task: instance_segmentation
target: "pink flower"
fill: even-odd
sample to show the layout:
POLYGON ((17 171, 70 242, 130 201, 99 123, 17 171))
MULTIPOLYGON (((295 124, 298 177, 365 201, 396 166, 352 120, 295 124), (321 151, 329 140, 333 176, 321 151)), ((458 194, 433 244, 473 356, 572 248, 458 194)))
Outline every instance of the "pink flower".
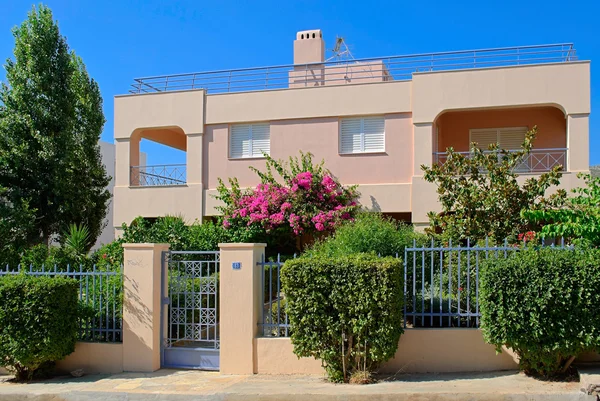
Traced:
POLYGON ((223 223, 223 227, 227 229, 231 226, 230 222, 226 219, 224 219, 223 223))
POLYGON ((282 212, 286 212, 286 211, 291 209, 292 207, 291 203, 287 202, 284 202, 281 206, 281 210, 282 212))
POLYGON ((298 174, 295 178, 295 179, 297 186, 307 190, 310 189, 312 182, 312 174, 309 172, 303 172, 298 174))
POLYGON ((283 223, 284 221, 284 215, 281 211, 280 213, 278 213, 271 215, 270 220, 274 225, 279 225, 283 223))
POLYGON ((321 183, 325 188, 327 191, 328 192, 334 191, 336 189, 337 185, 336 183, 331 176, 327 175, 325 175, 322 180, 321 183))

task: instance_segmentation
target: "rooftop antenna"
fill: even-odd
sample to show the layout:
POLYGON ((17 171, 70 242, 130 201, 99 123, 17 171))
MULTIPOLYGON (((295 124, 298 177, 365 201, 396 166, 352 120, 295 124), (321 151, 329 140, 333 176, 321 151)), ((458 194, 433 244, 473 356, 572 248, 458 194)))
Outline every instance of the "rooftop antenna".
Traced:
POLYGON ((351 52, 344 38, 340 36, 337 36, 334 48, 330 50, 332 54, 326 61, 343 61, 354 60, 354 57, 351 52))

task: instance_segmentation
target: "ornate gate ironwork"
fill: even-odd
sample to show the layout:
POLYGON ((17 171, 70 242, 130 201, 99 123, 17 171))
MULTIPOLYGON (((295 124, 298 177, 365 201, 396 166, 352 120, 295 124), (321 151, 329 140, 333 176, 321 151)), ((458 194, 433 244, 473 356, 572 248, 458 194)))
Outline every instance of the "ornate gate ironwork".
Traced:
POLYGON ((214 370, 219 370, 219 282, 220 254, 217 250, 213 252, 201 251, 170 251, 164 253, 163 262, 163 279, 168 284, 163 286, 161 361, 162 367, 169 367, 214 370))

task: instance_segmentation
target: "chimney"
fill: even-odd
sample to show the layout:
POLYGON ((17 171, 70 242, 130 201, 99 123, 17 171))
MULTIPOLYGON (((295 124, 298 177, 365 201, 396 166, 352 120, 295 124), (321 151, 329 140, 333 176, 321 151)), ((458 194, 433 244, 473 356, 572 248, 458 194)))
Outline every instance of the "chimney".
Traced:
POLYGON ((322 33, 320 29, 314 30, 298 31, 296 39, 294 42, 294 64, 298 64, 319 63, 325 61, 325 45, 322 37, 322 33))

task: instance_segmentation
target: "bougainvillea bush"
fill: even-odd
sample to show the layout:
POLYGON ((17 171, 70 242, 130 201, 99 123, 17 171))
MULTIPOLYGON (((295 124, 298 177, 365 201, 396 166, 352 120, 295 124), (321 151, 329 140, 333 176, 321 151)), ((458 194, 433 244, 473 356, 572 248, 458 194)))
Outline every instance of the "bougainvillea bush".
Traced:
POLYGON ((219 208, 222 215, 222 226, 230 233, 231 239, 243 242, 250 241, 267 241, 271 247, 291 241, 300 248, 307 238, 318 236, 332 232, 343 221, 352 219, 360 207, 355 203, 358 196, 356 186, 344 187, 324 166, 324 161, 314 165, 311 154, 301 152, 300 157, 290 157, 289 164, 266 156, 266 170, 262 172, 252 167, 260 179, 260 183, 254 188, 242 189, 236 178, 230 178, 228 186, 220 179, 217 198, 225 204, 219 208))

